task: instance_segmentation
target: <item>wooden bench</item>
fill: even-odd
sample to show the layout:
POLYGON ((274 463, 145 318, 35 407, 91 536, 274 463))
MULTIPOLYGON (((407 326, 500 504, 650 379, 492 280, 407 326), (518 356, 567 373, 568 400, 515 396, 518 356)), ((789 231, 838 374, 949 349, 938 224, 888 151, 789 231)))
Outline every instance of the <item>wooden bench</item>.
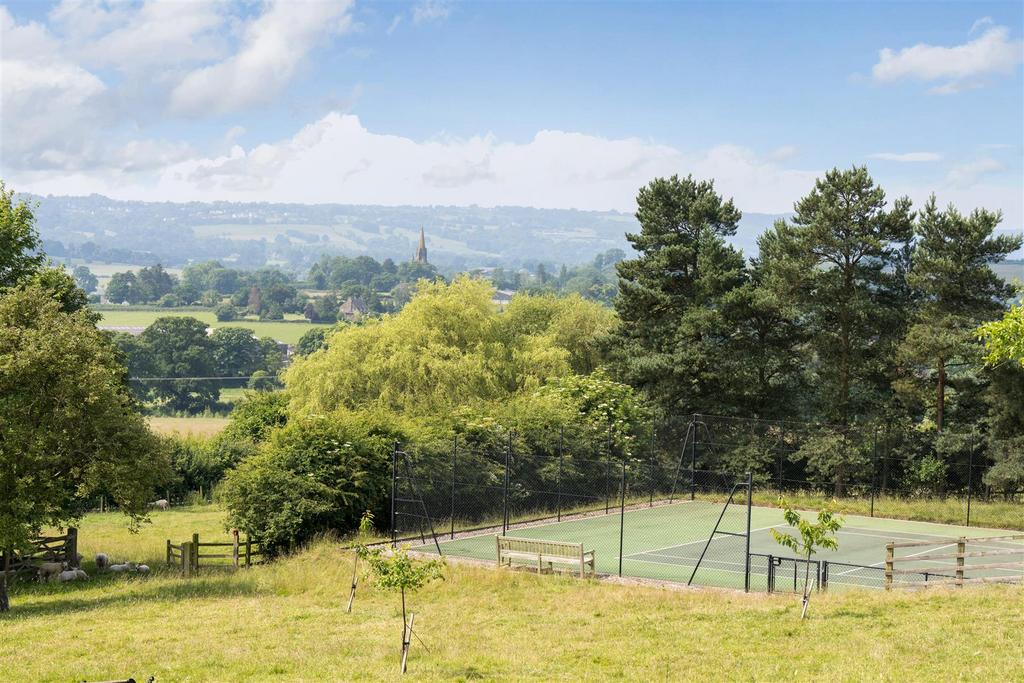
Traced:
POLYGON ((553 570, 553 564, 571 565, 574 569, 578 567, 580 578, 585 577, 588 566, 591 574, 596 574, 594 550, 584 551, 582 543, 575 543, 503 536, 496 536, 497 560, 499 566, 506 564, 511 567, 514 560, 535 562, 539 574, 546 563, 549 570, 553 570))

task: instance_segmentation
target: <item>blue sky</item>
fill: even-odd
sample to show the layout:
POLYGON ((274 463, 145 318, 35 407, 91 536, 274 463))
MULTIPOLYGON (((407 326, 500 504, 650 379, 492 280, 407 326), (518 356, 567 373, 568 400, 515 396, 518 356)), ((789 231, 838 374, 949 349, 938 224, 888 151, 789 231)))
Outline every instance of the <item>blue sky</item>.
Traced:
POLYGON ((676 172, 711 177, 748 212, 785 212, 828 167, 866 164, 891 195, 907 193, 918 202, 934 190, 942 203, 1003 209, 1008 227, 1024 227, 1024 82, 1022 76, 1024 4, 1014 3, 522 3, 226 2, 196 0, 170 3, 18 2, 3 4, 3 135, 0 173, 14 188, 58 194, 100 192, 117 197, 162 200, 214 199, 401 204, 512 204, 630 211, 636 188, 654 176, 676 172))

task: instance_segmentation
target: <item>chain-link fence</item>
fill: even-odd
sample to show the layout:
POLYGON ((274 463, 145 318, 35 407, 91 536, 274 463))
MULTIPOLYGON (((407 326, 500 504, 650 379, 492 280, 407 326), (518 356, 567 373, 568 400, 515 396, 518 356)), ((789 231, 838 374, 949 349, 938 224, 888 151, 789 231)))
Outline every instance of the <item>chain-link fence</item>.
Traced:
POLYGON ((840 501, 850 513, 899 519, 914 519, 967 526, 983 526, 1024 529, 1024 439, 992 440, 975 434, 924 432, 885 425, 835 427, 783 421, 692 415, 689 448, 698 464, 728 472, 753 472, 755 494, 760 499, 780 496, 840 501))
MULTIPOLYGON (((461 435, 437 444, 407 444, 395 452, 391 524, 392 542, 408 542, 423 551, 495 561, 495 536, 579 543, 594 551, 598 573, 710 585, 778 591, 811 575, 819 586, 884 586, 884 571, 870 546, 859 556, 872 560, 862 563, 787 557, 768 535, 769 529, 781 526, 777 503, 780 493, 807 509, 837 498, 848 515, 1003 527, 1024 526, 1021 492, 990 477, 995 444, 971 435, 928 435, 865 427, 838 429, 796 423, 694 415, 663 421, 634 432, 582 425, 532 433, 488 432, 486 436, 461 435), (751 551, 752 536, 759 545, 751 551)), ((935 575, 925 571, 902 578, 904 582, 926 582, 935 575)), ((876 532, 860 529, 865 538, 876 532)))

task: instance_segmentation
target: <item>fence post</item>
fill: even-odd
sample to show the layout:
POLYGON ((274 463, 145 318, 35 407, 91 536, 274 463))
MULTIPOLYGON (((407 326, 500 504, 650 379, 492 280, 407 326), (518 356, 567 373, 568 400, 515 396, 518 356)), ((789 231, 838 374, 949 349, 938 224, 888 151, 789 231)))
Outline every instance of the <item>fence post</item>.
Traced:
POLYGON ((181 544, 181 550, 182 572, 184 578, 189 578, 192 573, 192 557, 193 547, 191 541, 186 541, 181 544))
POLYGON ((397 539, 396 516, 397 477, 397 460, 400 443, 396 440, 393 445, 392 464, 392 474, 391 497, 390 515, 391 547, 395 549, 397 539))
POLYGON ((957 545, 957 562, 955 584, 959 588, 963 588, 965 556, 967 539, 963 536, 959 538, 957 545))
POLYGON ((610 509, 610 494, 609 490, 610 478, 611 450, 611 426, 609 423, 608 442, 606 447, 605 462, 605 474, 604 478, 605 486, 605 513, 608 514, 610 509))
POLYGON ((697 456, 698 422, 700 417, 699 413, 693 416, 693 435, 691 443, 691 481, 690 485, 691 501, 695 500, 695 468, 697 456))
POLYGON ((502 535, 507 535, 509 515, 508 506, 509 481, 510 477, 510 464, 512 445, 512 431, 509 431, 508 442, 506 450, 504 483, 503 490, 503 520, 502 535))
POLYGON ((894 554, 895 550, 893 541, 886 544, 885 575, 885 590, 889 591, 892 587, 894 563, 894 554))
POLYGON ((194 569, 198 572, 199 564, 200 547, 199 542, 199 533, 194 533, 192 537, 192 541, 193 545, 192 548, 193 552, 192 559, 194 569))
POLYGON ((626 465, 625 458, 623 458, 621 472, 620 495, 620 527, 619 560, 618 575, 622 577, 623 567, 624 528, 624 511, 626 484, 626 465))
POLYGON ((782 450, 779 451, 778 456, 778 463, 777 467, 778 471, 778 491, 780 496, 783 491, 783 462, 785 446, 785 421, 781 420, 779 421, 780 429, 780 438, 779 440, 782 445, 782 450))
POLYGON ((745 592, 750 592, 750 548, 751 526, 752 504, 752 472, 747 472, 747 498, 746 502, 747 510, 746 528, 745 561, 745 592))
POLYGON ((972 431, 970 439, 969 464, 968 469, 968 488, 967 501, 966 522, 966 526, 970 527, 970 516, 973 491, 972 482, 973 484, 973 468, 975 445, 975 432, 972 431))
POLYGON ((558 464, 556 484, 556 510, 557 522, 561 520, 562 489, 561 486, 562 481, 563 461, 564 453, 563 449, 564 431, 564 425, 562 425, 559 432, 558 455, 558 464))
POLYGON ((167 539, 166 544, 166 565, 171 567, 171 556, 172 552, 171 543, 170 539, 167 539))
POLYGON ((451 493, 450 526, 450 538, 454 540, 455 526, 455 512, 456 490, 457 457, 458 441, 458 435, 456 434, 454 438, 452 457, 451 493))
POLYGON ((237 528, 232 530, 232 539, 233 544, 232 549, 232 555, 233 565, 236 570, 239 568, 239 531, 237 528))
POLYGON ((67 537, 65 543, 65 559, 70 567, 79 568, 78 553, 78 529, 70 526, 67 531, 67 537))
POLYGON ((247 536, 245 542, 245 564, 246 568, 251 567, 251 540, 247 533, 247 536))
POLYGON ((653 507, 653 497, 656 479, 655 478, 656 447, 656 422, 652 421, 652 434, 649 464, 649 507, 653 507))
POLYGON ((877 443, 878 429, 876 424, 873 433, 873 463, 872 479, 870 489, 870 517, 873 517, 875 497, 877 482, 878 458, 877 443))

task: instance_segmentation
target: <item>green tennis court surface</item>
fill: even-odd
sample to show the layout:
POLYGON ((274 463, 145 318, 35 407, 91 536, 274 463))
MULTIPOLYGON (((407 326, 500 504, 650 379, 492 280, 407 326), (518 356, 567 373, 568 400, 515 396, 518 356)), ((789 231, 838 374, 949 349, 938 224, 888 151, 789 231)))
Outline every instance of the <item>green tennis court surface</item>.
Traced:
MULTIPOLYGON (((620 511, 509 526, 508 536, 584 543, 586 550, 595 549, 598 573, 619 574, 621 530, 621 575, 687 583, 703 553, 693 584, 743 588, 745 578, 747 509, 744 505, 730 505, 722 515, 723 503, 694 500, 624 510, 620 521, 620 511), (719 532, 708 542, 720 514, 719 532)), ((886 543, 931 540, 935 542, 898 553, 899 558, 956 552, 956 537, 976 538, 1009 535, 1009 531, 848 515, 838 536, 839 550, 816 553, 810 572, 832 586, 884 587, 886 543)), ((803 580, 804 564, 772 539, 770 529, 794 531, 784 524, 781 509, 755 506, 750 511, 751 590, 766 590, 770 576, 776 591, 803 580)), ((492 561, 496 559, 495 530, 473 533, 437 534, 443 554, 492 561)), ((898 576, 897 583, 914 583, 952 578, 951 570, 940 568, 955 561, 926 559, 919 562, 908 560, 898 566, 920 571, 898 576)), ((997 559, 1003 563, 1024 561, 1024 541, 1019 539, 972 543, 969 550, 1009 550, 997 559)), ((1021 569, 983 569, 971 572, 971 565, 991 564, 992 558, 966 558, 966 578, 1020 575, 1021 569)), ((437 553, 428 535, 426 544, 416 543, 414 550, 437 553)))

